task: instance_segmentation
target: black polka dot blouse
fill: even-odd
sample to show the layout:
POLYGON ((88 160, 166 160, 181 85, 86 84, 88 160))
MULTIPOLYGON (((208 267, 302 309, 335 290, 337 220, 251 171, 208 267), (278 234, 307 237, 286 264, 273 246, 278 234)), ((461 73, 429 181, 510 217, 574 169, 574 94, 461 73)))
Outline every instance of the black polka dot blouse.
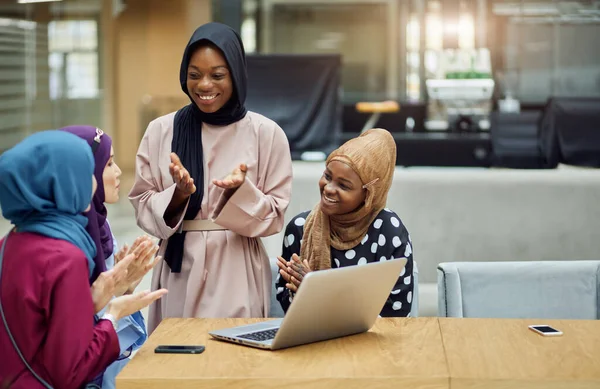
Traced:
MULTIPOLYGON (((392 210, 384 209, 378 215, 359 244, 354 248, 343 251, 331 247, 331 268, 361 265, 378 261, 384 261, 389 259, 406 257, 408 260, 381 312, 381 317, 408 317, 411 309, 413 289, 413 264, 412 245, 409 234, 399 217, 392 210)), ((300 255, 303 233, 303 226, 310 211, 306 211, 293 218, 287 226, 282 247, 282 257, 289 261, 294 253, 300 255)), ((276 279, 277 298, 286 313, 292 301, 291 293, 285 286, 285 281, 279 273, 276 279)))

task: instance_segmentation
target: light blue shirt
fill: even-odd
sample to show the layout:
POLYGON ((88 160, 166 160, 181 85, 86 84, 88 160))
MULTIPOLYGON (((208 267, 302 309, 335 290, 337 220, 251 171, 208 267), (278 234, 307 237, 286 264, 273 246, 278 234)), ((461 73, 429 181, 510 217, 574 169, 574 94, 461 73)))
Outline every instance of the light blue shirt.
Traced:
MULTIPOLYGON (((116 386, 115 381, 116 377, 129 361, 132 353, 140 348, 147 338, 147 334, 145 321, 140 311, 121 319, 117 323, 117 332, 120 348, 120 355, 118 359, 110 365, 105 371, 103 378, 102 389, 115 389, 116 386)), ((108 270, 114 267, 114 256, 118 250, 117 242, 113 234, 114 249, 112 255, 106 259, 106 266, 108 270)), ((101 317, 106 308, 97 315, 101 317)))

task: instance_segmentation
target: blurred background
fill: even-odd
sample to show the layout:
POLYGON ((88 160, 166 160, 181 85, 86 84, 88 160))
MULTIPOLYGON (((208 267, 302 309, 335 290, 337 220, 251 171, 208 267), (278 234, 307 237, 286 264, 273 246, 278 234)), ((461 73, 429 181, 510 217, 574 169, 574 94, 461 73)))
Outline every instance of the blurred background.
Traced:
MULTIPOLYGON (((88 124, 100 127, 114 138, 117 161, 123 171, 122 202, 109 208, 109 218, 119 241, 130 243, 140 233, 126 196, 131 185, 137 147, 149 122, 190 102, 179 87, 179 67, 184 47, 195 28, 211 20, 229 24, 241 34, 248 55, 249 77, 248 107, 277 121, 287 133, 294 161, 294 195, 285 221, 318 202, 317 182, 327 153, 366 127, 384 127, 394 135, 398 149, 398 167, 389 202, 410 230, 421 274, 424 314, 434 314, 436 266, 441 261, 597 259, 600 246, 596 238, 600 223, 600 123, 600 1, 504 0, 195 0, 0 0, 0 153, 35 131, 75 124, 88 124), (379 113, 377 104, 360 109, 356 103, 390 101, 396 105, 379 113)), ((271 257, 278 255, 282 234, 264 240, 271 257)), ((0 220, 3 232, 9 229, 9 222, 0 220)))
POLYGON ((328 130, 342 140, 355 135, 370 116, 356 111, 356 102, 391 100, 401 103, 399 112, 383 114, 378 124, 411 142, 428 138, 419 134, 427 131, 479 145, 479 156, 457 156, 443 160, 424 155, 401 162, 406 165, 491 165, 490 126, 501 103, 510 110, 516 102, 521 111, 540 112, 550 97, 600 97, 600 53, 596 39, 600 34, 600 1, 483 0, 263 0, 68 0, 50 1, 26 0, 0 0, 0 148, 4 150, 32 131, 82 122, 99 126, 116 138, 118 159, 125 172, 133 170, 135 150, 148 122, 156 116, 176 109, 188 101, 179 89, 178 72, 183 47, 196 27, 208 21, 220 21, 233 26, 241 35, 248 54, 340 55, 339 69, 335 69, 339 91, 339 116, 328 130))

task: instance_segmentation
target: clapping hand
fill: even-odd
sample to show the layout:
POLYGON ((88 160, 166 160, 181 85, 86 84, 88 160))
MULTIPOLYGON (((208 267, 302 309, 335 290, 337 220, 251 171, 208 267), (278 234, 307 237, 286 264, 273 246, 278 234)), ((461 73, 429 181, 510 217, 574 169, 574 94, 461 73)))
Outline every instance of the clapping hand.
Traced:
POLYGON ((127 277, 120 282, 116 287, 115 296, 120 296, 124 294, 131 294, 139 284, 145 275, 161 260, 160 256, 154 257, 159 247, 153 243, 152 239, 148 236, 141 236, 136 239, 130 249, 126 244, 115 256, 115 264, 117 265, 125 258, 129 255, 134 255, 135 258, 129 263, 127 270, 127 277))
POLYGON ((100 312, 108 303, 112 299, 116 292, 118 285, 122 284, 127 278, 128 267, 135 258, 133 253, 127 255, 116 265, 111 269, 100 274, 91 287, 92 301, 93 299, 95 313, 100 312))
POLYGON ((226 189, 233 189, 237 188, 243 184, 245 180, 246 174, 248 169, 246 164, 240 164, 239 167, 235 168, 231 173, 221 180, 213 180, 213 184, 221 188, 226 189))
POLYGON ((296 293, 301 284, 302 281, 307 274, 312 271, 307 260, 301 260, 297 254, 293 254, 290 261, 285 261, 282 257, 278 257, 278 266, 280 269, 280 273, 286 282, 286 288, 287 288, 294 293, 296 293))
POLYGON ((196 191, 196 187, 192 178, 187 170, 182 164, 179 158, 176 153, 170 153, 171 161, 169 167, 169 171, 176 185, 177 190, 184 196, 187 197, 191 195, 196 191))
POLYGON ((152 292, 148 291, 144 291, 134 294, 121 296, 111 300, 107 308, 107 312, 115 317, 117 321, 136 312, 144 308, 165 295, 168 291, 165 289, 161 289, 152 292))

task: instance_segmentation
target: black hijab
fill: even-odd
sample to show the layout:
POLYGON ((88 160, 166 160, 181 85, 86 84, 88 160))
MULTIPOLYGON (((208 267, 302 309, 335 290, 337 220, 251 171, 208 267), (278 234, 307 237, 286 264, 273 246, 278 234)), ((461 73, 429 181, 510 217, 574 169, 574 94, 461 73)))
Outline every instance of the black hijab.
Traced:
MULTIPOLYGON (((218 23, 209 23, 199 27, 193 34, 185 49, 180 69, 180 82, 182 90, 190 97, 191 104, 184 107, 177 112, 174 119, 174 130, 171 148, 179 157, 183 165, 188 171, 193 179, 197 189, 191 196, 184 220, 193 220, 200 212, 204 189, 203 152, 202 143, 202 123, 224 126, 238 121, 245 117, 247 111, 244 104, 246 99, 247 79, 246 60, 243 44, 238 34, 231 27, 218 23), (197 48, 210 42, 221 51, 225 58, 232 78, 233 90, 231 98, 221 109, 213 113, 205 113, 200 110, 193 101, 187 89, 187 75, 190 58, 197 48)), ((176 233, 169 238, 164 258, 173 273, 179 273, 181 268, 186 231, 176 233)))

